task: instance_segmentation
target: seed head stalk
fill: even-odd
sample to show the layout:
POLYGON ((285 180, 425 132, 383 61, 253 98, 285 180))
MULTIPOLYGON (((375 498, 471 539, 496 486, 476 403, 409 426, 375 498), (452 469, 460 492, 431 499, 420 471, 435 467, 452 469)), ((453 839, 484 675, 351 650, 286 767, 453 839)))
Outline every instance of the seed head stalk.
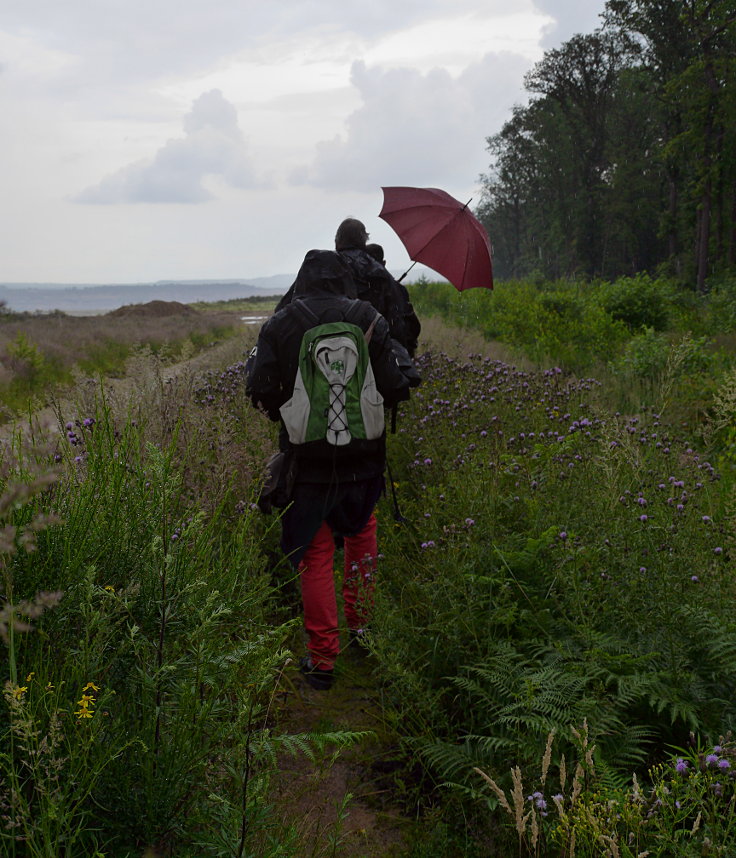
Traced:
POLYGON ((163 671, 167 618, 167 561, 169 549, 167 518, 167 488, 164 479, 162 487, 162 542, 160 580, 161 596, 160 619, 157 652, 156 717, 154 739, 154 760, 158 759, 161 737, 161 724, 163 700, 163 671))

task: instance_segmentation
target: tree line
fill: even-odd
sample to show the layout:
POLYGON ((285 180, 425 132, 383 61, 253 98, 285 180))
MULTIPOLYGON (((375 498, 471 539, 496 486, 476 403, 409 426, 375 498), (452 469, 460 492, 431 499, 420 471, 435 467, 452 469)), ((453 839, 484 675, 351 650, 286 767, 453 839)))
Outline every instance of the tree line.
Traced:
POLYGON ((601 27, 590 34, 580 34, 545 54, 524 78, 529 102, 517 106, 499 133, 487 139, 491 162, 489 172, 481 177, 483 193, 477 214, 492 236, 497 277, 612 277, 644 271, 661 271, 705 290, 709 278, 736 271, 736 8, 731 0, 607 0, 601 27))

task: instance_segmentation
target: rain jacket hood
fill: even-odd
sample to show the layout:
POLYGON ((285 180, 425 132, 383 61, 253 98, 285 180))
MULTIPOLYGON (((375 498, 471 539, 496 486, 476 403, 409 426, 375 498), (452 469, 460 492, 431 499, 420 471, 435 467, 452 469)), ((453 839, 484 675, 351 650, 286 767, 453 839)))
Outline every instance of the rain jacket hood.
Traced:
POLYGON ((337 252, 325 250, 310 250, 306 255, 295 280, 293 298, 301 298, 327 296, 343 296, 353 299, 357 297, 357 290, 349 267, 337 252))

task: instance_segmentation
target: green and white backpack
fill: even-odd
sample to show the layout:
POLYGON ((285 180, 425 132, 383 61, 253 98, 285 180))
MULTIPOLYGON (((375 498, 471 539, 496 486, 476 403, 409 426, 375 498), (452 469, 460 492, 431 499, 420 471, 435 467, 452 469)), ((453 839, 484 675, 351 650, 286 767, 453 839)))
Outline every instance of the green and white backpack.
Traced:
POLYGON ((375 317, 367 332, 349 321, 349 316, 363 312, 358 302, 348 313, 346 320, 320 324, 317 316, 300 301, 294 301, 309 325, 302 338, 293 395, 280 409, 291 444, 299 445, 322 441, 336 448, 345 447, 355 440, 374 440, 381 437, 385 428, 383 398, 377 389, 368 351, 368 344, 379 313, 375 317))

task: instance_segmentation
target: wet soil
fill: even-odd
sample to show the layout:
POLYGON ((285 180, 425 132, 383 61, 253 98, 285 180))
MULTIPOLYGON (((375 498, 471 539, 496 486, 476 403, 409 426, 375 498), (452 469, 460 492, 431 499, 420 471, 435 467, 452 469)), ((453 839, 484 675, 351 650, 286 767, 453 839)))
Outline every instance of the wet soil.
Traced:
POLYGON ((277 714, 277 731, 300 733, 332 731, 369 731, 369 735, 352 745, 337 752, 330 746, 313 761, 302 754, 295 757, 284 755, 280 760, 280 771, 275 783, 278 813, 285 824, 296 825, 306 856, 334 856, 338 858, 398 858, 409 854, 414 822, 399 805, 390 774, 397 766, 397 749, 385 728, 377 684, 373 674, 374 663, 370 656, 349 649, 341 655, 336 670, 337 680, 328 692, 312 689, 293 665, 286 679, 277 714))

